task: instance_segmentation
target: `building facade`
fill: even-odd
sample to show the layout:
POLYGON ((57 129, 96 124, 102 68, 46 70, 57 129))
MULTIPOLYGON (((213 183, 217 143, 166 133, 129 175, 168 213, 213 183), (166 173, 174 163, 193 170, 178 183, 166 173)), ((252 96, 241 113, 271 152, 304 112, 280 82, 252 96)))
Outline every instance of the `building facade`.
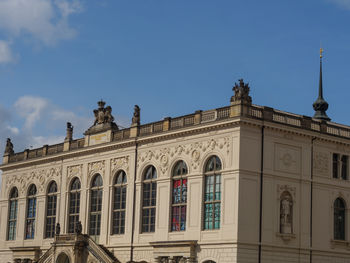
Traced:
MULTIPOLYGON (((201 263, 228 262, 350 262, 350 186, 349 175, 350 127, 334 123, 323 119, 297 115, 252 104, 248 85, 241 80, 234 87, 234 95, 229 106, 175 118, 166 118, 158 122, 140 125, 140 108, 136 105, 131 127, 119 130, 109 108, 100 100, 98 109, 94 110, 95 121, 81 139, 72 140, 73 127, 68 122, 66 140, 60 144, 14 153, 12 142, 8 140, 1 168, 3 172, 0 198, 0 262, 82 263, 113 262, 196 262, 201 263)), ((320 111, 323 118, 325 113, 324 107, 320 111)))

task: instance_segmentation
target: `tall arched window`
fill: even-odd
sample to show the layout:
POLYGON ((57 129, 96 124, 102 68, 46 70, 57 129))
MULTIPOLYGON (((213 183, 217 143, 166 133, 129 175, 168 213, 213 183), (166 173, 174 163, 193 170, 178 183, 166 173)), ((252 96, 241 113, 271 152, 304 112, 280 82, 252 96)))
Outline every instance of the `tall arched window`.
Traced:
POLYGON ((284 191, 281 195, 280 200, 280 233, 287 234, 292 234, 293 228, 292 230, 293 216, 293 200, 291 195, 288 191, 284 191))
POLYGON ((10 194, 9 205, 8 225, 7 241, 8 240, 15 240, 16 236, 16 226, 17 222, 18 202, 18 191, 16 187, 15 187, 11 190, 10 194))
POLYGON ((149 166, 144 174, 143 181, 143 192, 142 215, 142 232, 154 232, 155 230, 155 224, 156 206, 157 184, 156 180, 157 178, 157 172, 154 166, 149 166))
POLYGON ((187 166, 185 162, 181 160, 182 161, 178 161, 174 167, 172 175, 172 207, 171 212, 172 216, 171 223, 171 231, 184 231, 186 228, 186 210, 187 204, 186 206, 187 200, 187 180, 186 176, 188 172, 187 166))
POLYGON ((100 234, 101 217, 102 203, 103 187, 102 189, 103 183, 102 178, 100 174, 96 174, 93 179, 92 181, 90 195, 90 214, 89 235, 94 236, 99 236, 100 234))
POLYGON ((220 227, 221 201, 221 175, 220 171, 222 167, 220 159, 216 156, 211 156, 207 162, 205 166, 205 172, 204 176, 205 180, 204 201, 204 205, 203 230, 217 229, 221 228, 220 227))
POLYGON ((126 199, 127 185, 126 187, 127 179, 126 174, 123 170, 119 170, 121 171, 118 171, 115 177, 114 184, 114 190, 113 188, 114 193, 113 198, 113 212, 112 216, 113 216, 112 220, 113 224, 112 230, 112 234, 124 234, 125 230, 125 215, 126 203, 126 199))
POLYGON ((29 188, 28 192, 27 201, 27 211, 26 215, 25 234, 25 238, 28 239, 34 239, 35 227, 36 206, 36 195, 37 191, 36 187, 33 183, 29 188))
POLYGON ((53 238, 55 233, 56 216, 57 198, 57 186, 56 182, 52 181, 49 185, 47 196, 46 218, 45 234, 45 238, 53 238))
POLYGON ((345 209, 346 211, 345 201, 342 199, 341 198, 337 198, 334 203, 334 239, 337 240, 345 240, 345 209))
POLYGON ((68 233, 74 233, 76 223, 79 221, 80 201, 80 194, 81 184, 79 179, 78 178, 74 178, 72 182, 70 187, 69 200, 69 207, 68 228, 68 233))

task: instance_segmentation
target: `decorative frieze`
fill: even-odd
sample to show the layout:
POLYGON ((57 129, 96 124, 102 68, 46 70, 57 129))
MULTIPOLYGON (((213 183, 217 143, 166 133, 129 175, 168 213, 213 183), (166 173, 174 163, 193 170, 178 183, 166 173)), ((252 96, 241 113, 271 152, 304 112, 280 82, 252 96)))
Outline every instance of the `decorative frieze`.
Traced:
POLYGON ((67 176, 68 178, 77 177, 81 178, 82 177, 82 173, 83 165, 81 164, 78 165, 70 166, 67 168, 67 176))
POLYGON ((314 153, 314 157, 313 164, 314 174, 319 175, 325 175, 325 176, 329 175, 329 160, 330 156, 329 153, 325 152, 316 152, 314 153))
POLYGON ((196 142, 188 144, 183 144, 171 147, 165 147, 160 149, 150 150, 143 152, 139 153, 137 164, 138 168, 146 162, 152 161, 156 163, 160 169, 161 174, 165 175, 169 169, 170 163, 176 158, 182 156, 188 160, 192 160, 187 164, 194 170, 198 170, 202 160, 201 158, 208 152, 216 150, 217 151, 221 151, 226 157, 230 152, 230 141, 229 137, 222 137, 224 138, 211 139, 206 141, 196 142))
POLYGON ((105 162, 104 160, 102 161, 92 162, 88 164, 88 172, 89 178, 93 175, 98 173, 102 175, 103 176, 105 172, 105 162))
POLYGON ((51 167, 53 168, 35 170, 29 173, 25 173, 21 175, 6 176, 6 188, 10 190, 13 186, 17 186, 19 191, 23 194, 24 194, 27 188, 31 183, 35 183, 39 192, 43 192, 46 185, 48 181, 52 180, 56 180, 57 184, 58 182, 58 178, 61 176, 62 172, 62 168, 60 167, 51 167))

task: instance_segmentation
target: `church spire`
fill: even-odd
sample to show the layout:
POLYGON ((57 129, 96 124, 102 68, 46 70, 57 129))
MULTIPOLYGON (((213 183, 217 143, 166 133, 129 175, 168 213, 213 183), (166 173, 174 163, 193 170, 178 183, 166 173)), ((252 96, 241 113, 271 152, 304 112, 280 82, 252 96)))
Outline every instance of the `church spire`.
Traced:
POLYGON ((317 100, 313 103, 313 107, 315 111, 314 118, 317 119, 328 121, 330 121, 330 119, 327 115, 326 112, 328 108, 328 103, 324 100, 323 96, 323 92, 322 73, 322 56, 323 50, 324 49, 320 48, 320 67, 319 86, 319 92, 317 100))

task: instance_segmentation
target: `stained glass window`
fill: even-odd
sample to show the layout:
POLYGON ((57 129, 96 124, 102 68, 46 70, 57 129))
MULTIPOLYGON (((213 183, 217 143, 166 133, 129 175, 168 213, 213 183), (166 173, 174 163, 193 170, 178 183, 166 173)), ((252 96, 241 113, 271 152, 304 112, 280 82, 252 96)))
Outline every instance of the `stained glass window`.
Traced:
POLYGON ((45 237, 46 238, 53 238, 55 233, 56 216, 57 198, 57 185, 55 182, 51 182, 49 186, 49 188, 47 198, 46 218, 45 237))
POLYGON ((171 220, 171 231, 182 231, 186 230, 186 212, 187 204, 186 206, 187 200, 187 180, 186 176, 188 171, 186 163, 183 161, 178 161, 174 167, 173 171, 172 190, 172 204, 171 215, 172 213, 171 220))
POLYGON ((16 234, 17 215, 18 211, 18 191, 16 187, 14 187, 11 191, 10 195, 9 206, 8 226, 8 234, 7 239, 10 240, 15 240, 16 234))
POLYGON ((220 171, 222 167, 220 159, 216 156, 211 156, 207 162, 205 168, 205 180, 204 203, 204 216, 203 229, 205 230, 216 229, 220 229, 221 201, 221 175, 220 171))
POLYGON ((142 232, 154 232, 155 230, 156 203, 157 187, 157 181, 156 183, 157 176, 157 172, 154 166, 149 166, 146 170, 145 175, 144 173, 143 191, 142 214, 142 232))
POLYGON ((115 178, 114 187, 113 209, 112 220, 113 223, 112 234, 124 234, 125 232, 125 221, 126 201, 126 197, 127 185, 126 187, 127 180, 126 173, 122 170, 118 172, 115 178))
POLYGON ((27 199, 27 206, 25 234, 25 238, 28 239, 34 239, 35 227, 36 206, 36 196, 37 190, 35 185, 33 183, 29 188, 27 199))
POLYGON ((74 233, 76 223, 79 221, 80 201, 80 190, 81 186, 80 181, 78 178, 74 178, 71 185, 70 189, 69 198, 69 214, 68 233, 74 233))
POLYGON ((99 236, 100 234, 101 217, 102 205, 102 196, 103 192, 102 185, 103 185, 102 178, 100 174, 96 174, 92 182, 90 194, 90 219, 89 230, 89 234, 93 236, 99 236))
POLYGON ((339 198, 337 198, 334 203, 334 239, 337 240, 345 240, 345 203, 343 199, 339 198))

